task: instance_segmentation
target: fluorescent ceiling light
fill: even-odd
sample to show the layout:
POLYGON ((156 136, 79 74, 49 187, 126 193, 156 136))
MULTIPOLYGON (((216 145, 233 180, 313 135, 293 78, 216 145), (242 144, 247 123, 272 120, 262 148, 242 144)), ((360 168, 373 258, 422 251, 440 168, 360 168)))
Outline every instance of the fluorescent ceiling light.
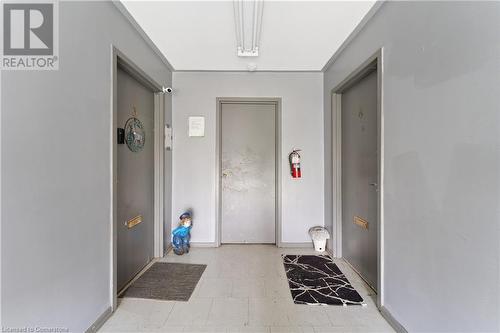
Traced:
POLYGON ((237 55, 241 57, 255 57, 259 55, 259 47, 262 23, 263 7, 263 0, 254 0, 250 1, 240 0, 233 0, 237 43, 237 55))

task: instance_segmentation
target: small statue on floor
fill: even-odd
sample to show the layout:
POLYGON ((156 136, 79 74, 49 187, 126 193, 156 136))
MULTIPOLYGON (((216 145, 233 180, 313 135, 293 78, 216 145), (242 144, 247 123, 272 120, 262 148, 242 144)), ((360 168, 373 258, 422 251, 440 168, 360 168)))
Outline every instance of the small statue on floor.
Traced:
POLYGON ((189 252, 190 244, 189 245, 190 237, 190 231, 192 227, 192 220, 190 212, 184 212, 180 217, 180 221, 179 226, 172 231, 172 237, 173 250, 175 254, 180 255, 184 254, 189 252))

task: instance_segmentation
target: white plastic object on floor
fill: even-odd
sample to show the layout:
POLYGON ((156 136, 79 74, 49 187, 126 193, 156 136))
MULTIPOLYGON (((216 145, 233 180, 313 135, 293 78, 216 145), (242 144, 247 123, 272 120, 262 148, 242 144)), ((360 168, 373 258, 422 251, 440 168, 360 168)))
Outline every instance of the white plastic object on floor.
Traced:
POLYGON ((309 233, 313 241, 314 245, 315 251, 322 252, 326 251, 326 240, 330 238, 330 234, 326 228, 320 226, 316 226, 309 229, 309 233))

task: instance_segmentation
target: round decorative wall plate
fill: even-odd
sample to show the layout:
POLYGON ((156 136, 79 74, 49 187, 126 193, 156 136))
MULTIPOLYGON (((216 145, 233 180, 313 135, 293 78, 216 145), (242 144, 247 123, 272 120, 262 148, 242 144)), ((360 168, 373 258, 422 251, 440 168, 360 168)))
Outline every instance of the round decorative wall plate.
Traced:
POLYGON ((144 146, 145 142, 145 133, 144 128, 142 123, 138 118, 132 117, 127 120, 125 126, 125 140, 128 147, 132 152, 138 152, 142 150, 144 146))

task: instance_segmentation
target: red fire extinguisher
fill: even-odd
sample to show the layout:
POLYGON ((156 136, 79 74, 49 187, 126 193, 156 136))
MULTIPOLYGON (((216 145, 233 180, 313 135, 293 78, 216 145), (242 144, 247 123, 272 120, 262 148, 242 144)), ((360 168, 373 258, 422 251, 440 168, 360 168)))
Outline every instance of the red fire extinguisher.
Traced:
POLYGON ((289 155, 289 163, 290 161, 291 172, 292 178, 301 178, 300 158, 299 149, 294 149, 289 155))

